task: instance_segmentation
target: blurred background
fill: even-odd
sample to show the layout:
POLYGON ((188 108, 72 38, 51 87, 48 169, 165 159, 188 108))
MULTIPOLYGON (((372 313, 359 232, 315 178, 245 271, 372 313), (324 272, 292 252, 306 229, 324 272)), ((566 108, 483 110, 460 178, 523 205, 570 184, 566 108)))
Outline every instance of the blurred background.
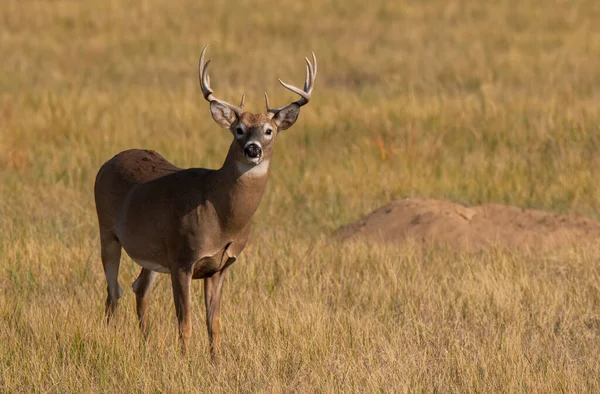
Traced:
POLYGON ((294 98, 277 83, 277 77, 300 85, 304 77, 303 57, 315 51, 320 67, 314 101, 302 111, 299 123, 279 140, 270 195, 282 193, 277 204, 304 207, 293 220, 328 230, 390 199, 410 195, 446 198, 469 204, 491 201, 597 216, 600 193, 593 175, 598 168, 598 98, 600 37, 596 23, 600 8, 594 1, 554 1, 545 3, 501 1, 351 2, 340 3, 324 1, 291 2, 105 1, 5 1, 2 13, 2 148, 0 163, 5 186, 14 177, 54 185, 59 181, 82 191, 90 186, 96 167, 117 152, 130 147, 154 148, 180 166, 219 167, 230 135, 214 126, 199 90, 196 74, 198 54, 204 45, 211 44, 213 88, 228 101, 236 101, 246 92, 250 111, 264 111, 262 92, 267 91, 276 103, 294 98))

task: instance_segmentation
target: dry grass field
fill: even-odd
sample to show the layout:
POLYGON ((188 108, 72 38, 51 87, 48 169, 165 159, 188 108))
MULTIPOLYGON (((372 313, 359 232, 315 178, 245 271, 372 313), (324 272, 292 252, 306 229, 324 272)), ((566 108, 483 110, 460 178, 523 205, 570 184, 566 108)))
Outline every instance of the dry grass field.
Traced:
POLYGON ((533 0, 308 1, 72 0, 3 0, 0 9, 0 379, 0 392, 427 392, 600 392, 600 244, 548 253, 488 251, 474 254, 411 245, 383 247, 366 243, 338 244, 328 237, 336 228, 390 201, 407 196, 442 199, 470 205, 494 202, 600 219, 600 3, 596 0, 533 0), (311 103, 302 109, 297 125, 279 136, 268 190, 255 217, 251 243, 229 272, 222 303, 223 346, 221 362, 215 367, 209 362, 201 281, 194 281, 194 332, 188 357, 180 358, 170 280, 161 275, 151 298, 149 340, 144 344, 138 330, 131 287, 139 268, 126 256, 121 265, 120 282, 125 291, 114 324, 108 328, 102 319, 106 287, 101 261, 93 195, 94 176, 102 163, 120 151, 131 147, 153 148, 180 167, 219 167, 232 137, 214 123, 198 86, 196 70, 200 50, 210 42, 212 84, 221 98, 235 102, 244 91, 249 110, 263 111, 263 90, 278 104, 294 97, 278 85, 277 78, 300 85, 304 76, 303 57, 314 51, 319 59, 319 74, 311 103))

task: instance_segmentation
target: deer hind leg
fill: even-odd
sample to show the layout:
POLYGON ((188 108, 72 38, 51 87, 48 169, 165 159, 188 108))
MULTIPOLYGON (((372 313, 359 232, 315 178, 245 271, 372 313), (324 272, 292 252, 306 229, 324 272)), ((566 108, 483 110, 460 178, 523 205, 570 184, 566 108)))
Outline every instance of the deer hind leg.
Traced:
POLYGON ((220 302, 222 286, 225 278, 226 269, 223 270, 204 280, 204 289, 206 312, 206 321, 209 338, 210 348, 211 359, 215 362, 219 351, 220 341, 220 302))
POLYGON ((148 332, 148 325, 147 323, 148 317, 147 313, 150 293, 154 282, 158 274, 155 272, 143 268, 137 278, 132 285, 133 290, 136 295, 136 306, 140 329, 145 338, 148 332))
POLYGON ((191 316, 191 290, 192 272, 185 270, 176 269, 171 272, 171 276, 176 313, 178 321, 179 331, 179 336, 181 343, 181 350, 184 355, 186 352, 187 346, 192 333, 191 316))
POLYGON ((100 240, 101 242, 101 257, 106 278, 107 284, 107 294, 105 313, 107 323, 109 323, 117 307, 119 299, 122 295, 122 290, 118 282, 118 275, 122 248, 120 243, 114 234, 101 234, 100 240))

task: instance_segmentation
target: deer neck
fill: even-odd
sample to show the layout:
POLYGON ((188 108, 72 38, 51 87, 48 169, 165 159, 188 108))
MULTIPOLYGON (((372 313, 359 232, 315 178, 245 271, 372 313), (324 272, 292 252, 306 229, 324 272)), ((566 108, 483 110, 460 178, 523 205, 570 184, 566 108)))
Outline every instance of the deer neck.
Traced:
POLYGON ((222 225, 224 229, 230 229, 235 232, 244 228, 249 224, 252 217, 259 205, 266 188, 270 167, 270 158, 264 159, 258 166, 246 162, 235 153, 234 141, 230 148, 228 154, 222 167, 216 171, 215 189, 215 196, 212 200, 222 225))

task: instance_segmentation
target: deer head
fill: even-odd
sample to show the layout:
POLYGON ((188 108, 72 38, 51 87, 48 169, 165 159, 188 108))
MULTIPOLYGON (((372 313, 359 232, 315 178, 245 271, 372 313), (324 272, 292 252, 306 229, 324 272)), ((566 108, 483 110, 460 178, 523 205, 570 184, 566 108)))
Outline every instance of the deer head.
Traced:
POLYGON ((301 106, 307 104, 310 100, 315 78, 317 73, 317 60, 312 52, 313 64, 306 57, 306 76, 303 90, 285 83, 280 78, 279 81, 283 87, 301 96, 300 100, 275 108, 270 108, 268 96, 265 92, 266 113, 250 113, 243 110, 245 97, 243 94, 239 107, 215 97, 211 88, 208 70, 211 60, 204 62, 204 58, 208 45, 206 45, 201 52, 198 71, 200 84, 204 98, 210 102, 210 108, 212 116, 216 123, 223 128, 228 128, 234 137, 234 141, 232 145, 233 153, 238 161, 242 161, 249 165, 257 165, 264 161, 268 161, 272 155, 275 138, 279 131, 288 129, 294 124, 298 117, 301 106))

